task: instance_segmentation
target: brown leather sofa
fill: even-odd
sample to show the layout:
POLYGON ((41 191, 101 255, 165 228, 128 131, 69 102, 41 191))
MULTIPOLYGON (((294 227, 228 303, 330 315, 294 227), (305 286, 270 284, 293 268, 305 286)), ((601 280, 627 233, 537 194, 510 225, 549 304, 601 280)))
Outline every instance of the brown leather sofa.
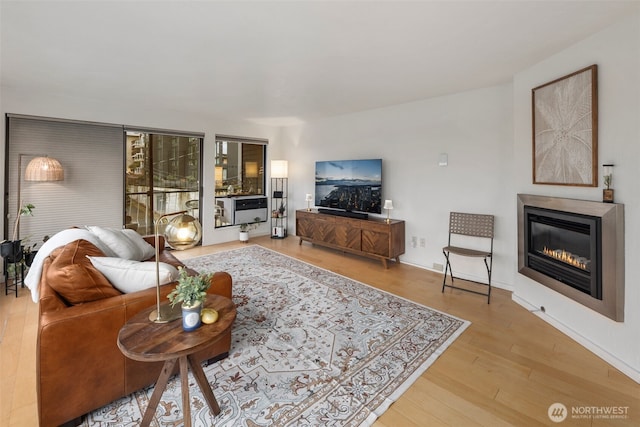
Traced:
MULTIPOLYGON (((39 288, 39 319, 36 356, 38 409, 40 426, 55 426, 76 421, 83 415, 142 388, 155 383, 162 367, 162 363, 141 363, 126 358, 117 347, 117 337, 120 329, 128 319, 143 309, 156 304, 156 289, 152 288, 127 294, 106 292, 104 297, 87 302, 72 305, 50 285, 49 279, 57 274, 63 274, 67 280, 81 269, 86 276, 86 265, 80 266, 87 259, 82 252, 90 243, 80 240, 56 249, 72 254, 72 261, 64 260, 66 267, 59 267, 61 255, 56 262, 55 251, 44 261, 39 288)), ((197 354, 200 361, 221 359, 228 356, 232 337, 230 331, 224 338, 197 354)), ((232 279, 228 273, 219 272, 214 275, 208 292, 232 298, 232 279)), ((160 251, 160 260, 176 266, 184 265, 167 251, 160 251)), ((163 302, 176 283, 161 286, 161 295, 163 302)), ((100 280, 87 276, 85 281, 100 280)), ((153 238, 145 238, 149 243, 153 244, 153 238)), ((96 274, 93 270, 88 276, 96 274)))

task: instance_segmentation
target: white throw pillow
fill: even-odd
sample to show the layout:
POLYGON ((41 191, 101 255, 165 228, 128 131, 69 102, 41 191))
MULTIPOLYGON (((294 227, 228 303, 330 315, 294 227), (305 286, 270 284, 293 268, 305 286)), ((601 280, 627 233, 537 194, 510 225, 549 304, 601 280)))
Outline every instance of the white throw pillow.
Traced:
MULTIPOLYGON (((130 293, 156 286, 156 266, 154 262, 141 262, 112 257, 96 257, 88 256, 93 266, 103 274, 115 288, 124 293, 130 293)), ((160 284, 161 285, 177 280, 178 276, 178 270, 172 265, 165 263, 159 262, 160 284)))
POLYGON ((113 228, 108 228, 97 226, 86 226, 86 228, 98 237, 109 249, 112 253, 106 255, 122 258, 129 260, 142 261, 152 257, 155 253, 155 249, 145 241, 135 231, 126 229, 122 230, 113 228), (137 237, 133 237, 132 233, 137 235, 137 237))
POLYGON ((133 242, 140 251, 140 262, 151 258, 155 256, 155 247, 150 244, 139 234, 135 230, 127 229, 123 229, 119 231, 122 233, 133 242))

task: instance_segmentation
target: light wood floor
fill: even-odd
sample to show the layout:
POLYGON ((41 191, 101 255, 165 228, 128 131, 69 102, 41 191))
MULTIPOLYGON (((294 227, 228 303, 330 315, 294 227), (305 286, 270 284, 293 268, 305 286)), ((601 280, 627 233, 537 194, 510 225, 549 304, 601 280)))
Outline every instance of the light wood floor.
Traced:
MULTIPOLYGON (((441 291, 441 275, 403 264, 391 264, 388 270, 383 269, 379 262, 309 245, 298 245, 298 239, 292 236, 281 241, 259 236, 250 241, 431 307, 471 321, 471 325, 401 397, 375 423, 375 427, 448 426, 535 426, 539 425, 580 426, 640 426, 640 386, 586 349, 512 301, 510 292, 495 289, 490 306, 484 297, 455 290, 441 291), (628 408, 626 419, 585 418, 571 418, 572 407, 584 411, 588 408, 606 409, 613 407, 628 408), (548 407, 557 401, 568 407, 569 417, 559 425, 551 422, 547 414, 548 407)), ((26 288, 18 296, 0 296, 0 426, 36 426, 35 353, 37 321, 37 305, 32 302, 26 288)), ((183 259, 240 246, 240 242, 198 248, 175 254, 183 259)))

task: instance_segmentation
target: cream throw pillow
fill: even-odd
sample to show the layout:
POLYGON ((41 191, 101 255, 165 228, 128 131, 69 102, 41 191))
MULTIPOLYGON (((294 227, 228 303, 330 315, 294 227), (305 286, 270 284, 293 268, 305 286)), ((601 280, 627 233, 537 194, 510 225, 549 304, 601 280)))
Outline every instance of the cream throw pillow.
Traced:
POLYGON ((97 226, 86 226, 86 228, 100 239, 109 249, 111 253, 107 253, 108 256, 123 258, 123 259, 139 261, 147 260, 155 255, 155 248, 144 240, 136 231, 128 229, 122 229, 108 228, 97 226))
MULTIPOLYGON (((142 262, 112 257, 99 257, 87 256, 94 267, 104 275, 115 288, 124 293, 130 293, 156 286, 156 266, 154 262, 142 262)), ((160 285, 175 281, 178 277, 178 270, 172 265, 161 262, 159 263, 160 285)))

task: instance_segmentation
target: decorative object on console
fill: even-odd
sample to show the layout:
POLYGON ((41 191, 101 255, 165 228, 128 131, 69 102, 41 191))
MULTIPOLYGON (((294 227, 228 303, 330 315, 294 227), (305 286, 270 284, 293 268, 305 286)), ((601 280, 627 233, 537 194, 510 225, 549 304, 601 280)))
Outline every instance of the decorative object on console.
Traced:
POLYGON ((313 199, 313 198, 312 194, 308 193, 305 196, 305 200, 307 203, 307 211, 311 211, 310 204, 310 203, 313 199))
POLYGON ((201 227, 197 219, 185 213, 188 211, 177 211, 179 212, 168 213, 161 216, 154 222, 156 279, 156 310, 152 311, 149 316, 149 320, 158 323, 165 323, 178 318, 181 316, 180 311, 172 310, 172 307, 167 304, 161 306, 160 301, 160 268, 159 264, 160 250, 159 227, 161 222, 168 217, 174 216, 165 229, 165 237, 167 242, 173 249, 180 250, 185 250, 193 247, 200 241, 201 235, 201 227))
POLYGON ((614 191, 611 187, 612 183, 612 175, 614 164, 603 164, 603 179, 605 187, 606 187, 603 191, 603 202, 610 203, 614 203, 614 191))
POLYGON ((533 131, 533 184, 547 184, 597 187, 597 65, 593 65, 532 89, 533 131))
POLYGON ((390 217, 390 210, 392 210, 394 209, 392 200, 385 200, 383 208, 387 211, 387 214, 386 223, 390 223, 391 222, 390 217))
POLYGON ((179 268, 178 284, 175 289, 170 292, 167 297, 171 302, 172 308, 179 302, 181 302, 182 318, 183 329, 186 331, 192 331, 198 328, 201 324, 201 315, 202 306, 206 298, 207 290, 211 284, 212 274, 202 274, 195 276, 190 276, 185 268, 179 268))

